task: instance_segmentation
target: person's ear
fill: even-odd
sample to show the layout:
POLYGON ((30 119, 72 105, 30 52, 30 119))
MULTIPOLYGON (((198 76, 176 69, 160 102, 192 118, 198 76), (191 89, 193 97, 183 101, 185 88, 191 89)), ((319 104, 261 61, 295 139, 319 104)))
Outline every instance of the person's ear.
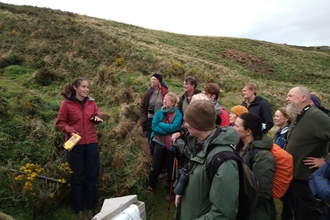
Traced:
POLYGON ((251 135, 252 134, 251 129, 247 129, 246 132, 247 135, 251 135))

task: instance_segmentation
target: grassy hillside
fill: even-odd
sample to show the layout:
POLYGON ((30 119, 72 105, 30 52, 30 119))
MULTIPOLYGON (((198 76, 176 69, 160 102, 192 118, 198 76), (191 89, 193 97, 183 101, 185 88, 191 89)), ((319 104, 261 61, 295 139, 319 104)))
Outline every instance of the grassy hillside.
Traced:
MULTIPOLYGON (((104 123, 98 125, 99 144, 101 149, 100 204, 104 198, 138 193, 139 199, 147 201, 148 218, 154 219, 152 211, 157 212, 157 204, 151 196, 143 193, 150 160, 141 149, 142 130, 139 124, 139 106, 142 93, 148 88, 150 75, 154 72, 161 73, 170 90, 181 96, 183 78, 188 75, 194 75, 198 80, 200 90, 206 82, 215 82, 220 84, 222 91, 220 101, 227 109, 242 102, 241 89, 245 82, 255 82, 258 86, 259 94, 270 101, 273 110, 285 104, 285 98, 289 89, 296 85, 305 85, 312 91, 322 91, 325 95, 323 102, 325 106, 329 105, 330 95, 328 91, 330 75, 330 51, 272 43, 263 41, 225 37, 201 37, 175 34, 161 31, 156 31, 103 19, 99 19, 63 11, 32 7, 11 5, 0 3, 0 99, 0 166, 17 169, 28 163, 39 164, 48 169, 46 174, 61 179, 60 173, 54 169, 64 163, 63 134, 55 129, 54 122, 58 108, 62 100, 59 94, 65 83, 80 75, 89 78, 92 84, 90 95, 95 98, 104 116, 104 123)), ((68 219, 67 188, 61 185, 51 191, 39 182, 35 184, 42 188, 39 195, 27 195, 22 192, 22 186, 14 179, 17 175, 11 171, 0 173, 0 209, 18 219, 44 219, 48 217, 55 219, 68 219), (55 197, 49 207, 44 204, 49 204, 49 195, 55 191, 55 197)))

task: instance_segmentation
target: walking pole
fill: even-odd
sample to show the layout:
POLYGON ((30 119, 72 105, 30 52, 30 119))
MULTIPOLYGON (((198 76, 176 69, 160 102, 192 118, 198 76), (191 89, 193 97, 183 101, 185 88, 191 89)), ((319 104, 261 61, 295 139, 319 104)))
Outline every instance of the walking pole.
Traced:
MULTIPOLYGON (((46 180, 54 182, 60 182, 59 180, 54 178, 40 175, 35 176, 40 179, 46 180)), ((24 174, 24 172, 22 171, 9 168, 3 167, 4 166, 0 166, 0 170, 7 170, 12 172, 16 172, 22 174, 24 174)))
POLYGON ((170 197, 168 203, 167 217, 166 219, 168 220, 169 218, 170 209, 171 205, 172 196, 173 188, 173 184, 176 174, 177 164, 178 166, 177 162, 177 158, 175 156, 173 162, 172 175, 170 189, 170 197))

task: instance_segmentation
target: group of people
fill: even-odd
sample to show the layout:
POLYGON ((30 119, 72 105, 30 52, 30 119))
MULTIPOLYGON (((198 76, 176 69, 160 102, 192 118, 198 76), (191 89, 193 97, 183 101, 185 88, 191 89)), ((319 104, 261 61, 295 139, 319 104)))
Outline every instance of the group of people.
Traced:
MULTIPOLYGON (((254 156, 251 168, 259 184, 259 189, 257 206, 249 219, 276 219, 276 211, 272 194, 272 188, 276 166, 276 162, 270 150, 275 142, 292 155, 294 163, 293 179, 286 193, 281 199, 283 203, 282 219, 329 219, 330 189, 330 161, 326 160, 329 148, 330 134, 330 122, 329 111, 320 104, 323 98, 322 93, 310 93, 307 88, 300 86, 292 88, 288 93, 286 98, 287 106, 277 109, 273 116, 269 101, 257 95, 256 85, 252 83, 245 84, 242 90, 244 101, 239 105, 232 107, 229 114, 224 106, 219 103, 220 87, 215 83, 207 83, 200 92, 197 88, 197 80, 191 76, 185 77, 183 85, 184 93, 180 98, 169 90, 161 75, 156 73, 151 76, 151 85, 142 98, 141 105, 142 126, 148 137, 152 162, 148 179, 147 192, 152 192, 156 185, 159 175, 165 166, 168 174, 165 187, 167 191, 166 199, 170 202, 169 189, 174 186, 173 169, 175 158, 180 154, 180 166, 185 172, 184 184, 180 185, 181 191, 175 195, 176 219, 236 219, 239 203, 239 177, 238 164, 232 160, 226 161, 218 168, 213 180, 209 183, 205 170, 213 156, 220 151, 228 151, 237 152, 247 164, 254 148, 262 148, 267 150, 260 151, 254 156), (274 126, 274 122, 278 128, 274 140, 266 134, 274 126)), ((66 151, 66 156, 73 173, 70 181, 72 205, 78 219, 84 219, 84 208, 86 204, 88 219, 92 219, 95 214, 94 210, 97 202, 97 182, 99 175, 100 159, 95 125, 103 121, 101 113, 93 98, 89 97, 89 81, 84 78, 77 78, 66 84, 61 94, 64 98, 56 119, 56 126, 66 134, 66 140, 76 133, 83 137, 71 151, 66 151)))
POLYGON ((287 106, 278 108, 273 116, 269 102, 257 94, 257 86, 253 83, 246 83, 242 90, 244 101, 239 105, 232 107, 229 115, 224 106, 218 103, 220 91, 219 85, 215 83, 207 83, 201 91, 197 89, 197 80, 191 76, 186 77, 183 84, 184 94, 179 98, 174 94, 162 88, 165 84, 160 74, 156 73, 151 76, 151 82, 158 80, 156 88, 153 84, 145 94, 141 107, 143 129, 147 131, 152 159, 148 181, 147 192, 152 192, 157 182, 158 177, 166 163, 168 173, 166 184, 167 194, 166 198, 169 202, 168 190, 173 181, 173 164, 174 157, 179 155, 180 167, 186 170, 186 179, 183 193, 179 194, 175 194, 176 214, 176 219, 236 219, 239 202, 239 174, 236 162, 232 160, 224 162, 219 168, 212 182, 208 183, 205 170, 213 155, 221 151, 236 151, 246 163, 250 162, 253 149, 258 148, 266 149, 257 152, 254 156, 251 168, 259 184, 259 189, 257 207, 248 219, 276 219, 276 210, 272 190, 276 168, 276 161, 270 150, 275 143, 292 155, 294 164, 293 178, 287 191, 281 199, 283 206, 281 215, 282 219, 329 219, 327 206, 321 205, 330 203, 330 186, 328 182, 330 175, 330 161, 325 164, 330 138, 330 122, 329 111, 320 104, 323 97, 321 93, 310 93, 307 88, 300 86, 292 88, 288 93, 286 98, 287 106), (163 106, 156 107, 154 96, 158 97, 154 91, 165 91, 163 95, 163 106), (268 132, 275 124, 278 128, 274 138, 268 136, 268 132), (153 115, 149 110, 151 106, 156 110, 153 115), (167 117, 168 112, 175 112, 174 116, 167 117), (212 145, 218 145, 209 152, 208 148, 212 145), (173 99, 169 105, 167 94, 173 99), (328 189, 329 193, 324 195, 323 189, 328 189), (319 179, 323 180, 322 184, 318 185, 319 179), (216 132, 220 126, 222 132, 216 132))

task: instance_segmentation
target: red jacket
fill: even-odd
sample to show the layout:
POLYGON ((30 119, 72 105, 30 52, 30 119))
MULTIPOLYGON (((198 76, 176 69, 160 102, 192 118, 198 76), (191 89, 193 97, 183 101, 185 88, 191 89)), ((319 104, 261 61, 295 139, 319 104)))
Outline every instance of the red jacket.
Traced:
POLYGON ((78 144, 84 144, 97 143, 97 136, 96 129, 94 124, 97 124, 101 122, 93 122, 90 120, 93 116, 97 115, 102 118, 102 116, 94 100, 90 98, 86 102, 83 109, 78 101, 70 100, 64 100, 61 104, 56 121, 56 126, 62 131, 67 134, 65 140, 67 140, 71 137, 71 133, 77 133, 82 137, 78 144))
POLYGON ((221 124, 218 126, 229 126, 230 124, 230 120, 229 115, 224 106, 222 106, 222 113, 220 114, 219 115, 221 119, 221 124))

